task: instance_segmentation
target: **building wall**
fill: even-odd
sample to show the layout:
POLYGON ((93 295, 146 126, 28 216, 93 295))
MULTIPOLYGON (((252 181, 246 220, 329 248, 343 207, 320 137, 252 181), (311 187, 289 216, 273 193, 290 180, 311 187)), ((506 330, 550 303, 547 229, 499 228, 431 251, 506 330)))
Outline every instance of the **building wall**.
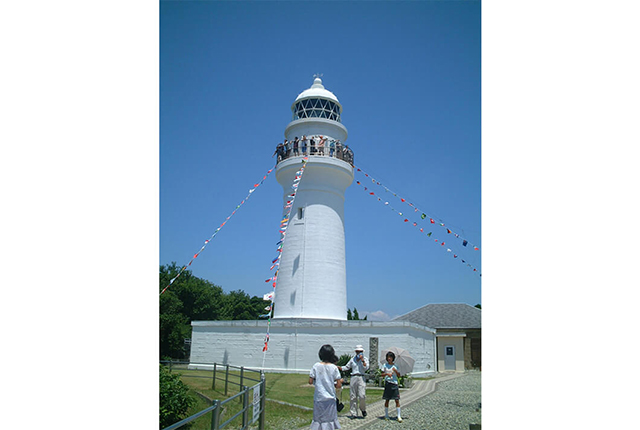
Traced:
POLYGON ((438 336, 437 341, 438 366, 437 368, 439 372, 445 371, 445 346, 453 345, 455 348, 455 372, 464 372, 465 366, 464 334, 458 336, 450 335, 438 336))
POLYGON ((410 322, 329 321, 323 320, 271 320, 270 339, 267 353, 262 353, 267 327, 267 321, 192 321, 192 338, 190 364, 191 368, 211 368, 213 363, 227 364, 274 372, 308 373, 314 363, 319 362, 318 351, 323 344, 332 344, 338 356, 345 354, 353 355, 355 346, 360 343, 365 347, 367 356, 370 338, 378 338, 378 352, 393 345, 408 350, 416 362, 412 374, 417 376, 433 374, 436 370, 436 346, 434 330, 410 322))

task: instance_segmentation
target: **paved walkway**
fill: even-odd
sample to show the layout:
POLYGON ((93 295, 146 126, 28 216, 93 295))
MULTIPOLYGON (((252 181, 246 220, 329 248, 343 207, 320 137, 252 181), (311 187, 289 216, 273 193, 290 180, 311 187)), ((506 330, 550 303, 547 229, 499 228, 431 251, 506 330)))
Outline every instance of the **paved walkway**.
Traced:
MULTIPOLYGON (((414 380, 414 384, 412 388, 407 390, 401 390, 401 407, 403 408, 420 399, 434 392, 438 382, 453 379, 464 375, 464 373, 438 373, 435 378, 424 380, 414 380)), ((358 418, 352 419, 348 417, 349 413, 348 388, 347 386, 344 393, 348 397, 345 403, 345 407, 342 412, 338 414, 340 424, 343 430, 352 430, 364 428, 373 422, 377 422, 381 416, 384 416, 384 401, 381 399, 374 403, 367 406, 367 418, 358 418)), ((395 417, 395 402, 390 400, 389 413, 391 417, 395 417)))

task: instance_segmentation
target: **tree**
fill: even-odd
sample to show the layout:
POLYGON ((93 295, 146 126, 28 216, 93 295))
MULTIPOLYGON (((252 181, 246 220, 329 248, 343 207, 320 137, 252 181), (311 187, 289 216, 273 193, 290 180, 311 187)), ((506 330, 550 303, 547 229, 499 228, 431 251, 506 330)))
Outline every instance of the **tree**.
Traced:
MULTIPOLYGON (((228 293, 223 300, 222 319, 227 320, 248 320, 257 319, 264 307, 264 301, 259 305, 262 307, 258 307, 258 300, 252 300, 248 294, 241 290, 236 290, 228 293)), ((253 297, 257 299, 257 295, 253 297)))
POLYGON ((185 358, 184 343, 184 339, 189 338, 191 333, 191 328, 187 316, 181 313, 182 307, 182 302, 172 293, 167 291, 160 296, 160 357, 185 358))
POLYGON ((161 265, 159 274, 160 292, 170 285, 160 297, 159 303, 160 309, 160 358, 183 358, 187 356, 184 347, 184 340, 191 337, 191 322, 195 320, 253 320, 265 313, 265 303, 262 297, 255 296, 251 297, 242 290, 233 291, 227 294, 218 286, 206 280, 193 276, 191 271, 185 270, 176 278, 181 268, 174 262, 168 265, 161 265))
POLYGON ((479 309, 481 309, 481 305, 479 304, 475 304, 477 305, 473 306, 479 309))
MULTIPOLYGON (((358 312, 356 308, 354 307, 353 313, 348 307, 347 316, 347 320, 360 320, 358 312)), ((361 320, 367 320, 367 316, 366 316, 361 320)))

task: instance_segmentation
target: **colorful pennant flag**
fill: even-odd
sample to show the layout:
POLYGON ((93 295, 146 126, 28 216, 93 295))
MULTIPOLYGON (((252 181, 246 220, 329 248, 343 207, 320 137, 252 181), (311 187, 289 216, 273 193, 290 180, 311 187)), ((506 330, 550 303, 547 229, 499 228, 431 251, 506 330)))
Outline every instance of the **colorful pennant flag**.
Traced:
MULTIPOLYGON (((286 196, 290 198, 285 202, 284 211, 285 212, 280 223, 279 233, 281 234, 280 240, 276 244, 279 256, 272 260, 272 265, 269 270, 276 269, 274 276, 266 280, 265 282, 273 281, 272 287, 275 288, 273 292, 263 296, 264 300, 270 301, 270 305, 264 308, 270 312, 264 315, 260 315, 260 318, 267 318, 267 331, 262 351, 265 353, 268 349, 269 336, 271 318, 274 302, 274 295, 277 284, 277 277, 279 269, 280 261, 285 243, 286 235, 286 231, 288 227, 298 188, 302 178, 308 159, 308 155, 302 158, 302 165, 299 171, 297 171, 291 189, 294 191, 286 196)), ((265 357, 263 354, 263 368, 265 357)))
MULTIPOLYGON (((383 187, 385 191, 391 193, 403 203, 407 204, 413 208, 415 213, 420 212, 419 218, 422 220, 429 219, 429 224, 437 224, 445 229, 447 234, 453 234, 454 238, 462 240, 462 244, 465 248, 469 242, 466 239, 461 239, 459 233, 454 232, 451 228, 445 226, 445 223, 441 220, 436 221, 433 217, 429 217, 427 213, 419 210, 420 209, 410 202, 408 202, 406 198, 400 196, 389 189, 378 181, 371 177, 373 183, 383 187)), ((361 185, 368 194, 368 195, 375 196, 379 202, 383 202, 383 200, 372 191, 365 187, 361 182, 356 180, 356 184, 361 185)), ((384 201, 384 205, 402 217, 403 213, 390 206, 389 201, 384 201)), ((424 229, 419 226, 417 222, 412 222, 413 226, 418 228, 421 233, 425 233, 424 229)), ((371 176, 356 166, 356 170, 363 173, 367 177, 371 176)), ((440 242, 436 237, 435 242, 439 242, 441 246, 445 246, 445 241, 440 242)), ((403 222, 406 223, 411 222, 410 218, 403 218, 403 222)), ((426 236, 430 238, 433 232, 428 232, 426 236)), ((479 250, 478 246, 472 245, 474 250, 479 250)), ((458 253, 453 253, 454 258, 458 257, 458 253)), ((448 252, 452 252, 451 248, 446 248, 448 252)), ((476 271, 478 271, 469 264, 467 265, 476 271)))

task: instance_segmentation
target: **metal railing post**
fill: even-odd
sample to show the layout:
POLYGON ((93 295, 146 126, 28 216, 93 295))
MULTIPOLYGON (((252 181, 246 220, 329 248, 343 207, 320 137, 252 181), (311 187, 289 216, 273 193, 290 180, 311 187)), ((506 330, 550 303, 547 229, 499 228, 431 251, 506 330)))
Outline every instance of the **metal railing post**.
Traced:
POLYGON ((244 367, 241 366, 240 379, 240 387, 243 387, 243 379, 244 367))
POLYGON ((242 396, 243 400, 243 411, 242 424, 242 428, 245 429, 248 425, 248 419, 249 391, 248 387, 244 386, 243 385, 244 395, 242 396))
POLYGON ((226 368, 225 386, 225 396, 227 396, 228 390, 228 386, 229 370, 229 366, 227 363, 226 368))
POLYGON ((217 364, 215 363, 214 362, 213 375, 212 390, 215 390, 216 372, 216 368, 217 364))
POLYGON ((259 420, 259 430, 264 430, 265 426, 266 410, 265 412, 266 402, 266 380, 264 375, 261 371, 261 381, 262 387, 261 385, 260 407, 260 411, 261 409, 259 420))
POLYGON ((211 426, 211 430, 218 430, 219 428, 219 419, 220 405, 220 401, 218 400, 214 400, 214 405, 215 407, 212 412, 211 426))

